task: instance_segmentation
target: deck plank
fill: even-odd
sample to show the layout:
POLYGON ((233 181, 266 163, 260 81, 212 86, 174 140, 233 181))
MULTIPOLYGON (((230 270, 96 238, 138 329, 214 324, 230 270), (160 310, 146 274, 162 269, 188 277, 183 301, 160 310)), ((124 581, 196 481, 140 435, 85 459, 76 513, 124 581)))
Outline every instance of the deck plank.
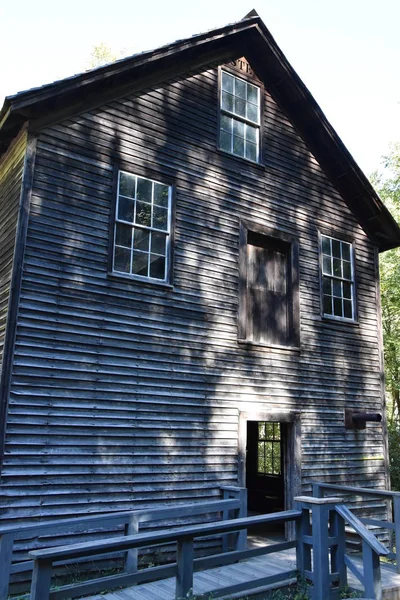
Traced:
MULTIPOLYGON (((296 556, 294 548, 271 555, 261 556, 236 563, 199 572, 194 574, 194 594, 210 592, 223 588, 248 582, 255 589, 257 579, 296 569, 296 556)), ((104 594, 86 597, 80 600, 131 600, 175 600, 175 578, 170 578, 159 581, 143 584, 104 594)), ((391 565, 381 564, 383 592, 395 589, 399 590, 398 598, 400 598, 400 576, 391 565)), ((352 574, 348 571, 348 581, 350 587, 361 590, 361 585, 352 574)), ((360 558, 352 558, 357 562, 359 567, 362 568, 362 562, 360 558)))

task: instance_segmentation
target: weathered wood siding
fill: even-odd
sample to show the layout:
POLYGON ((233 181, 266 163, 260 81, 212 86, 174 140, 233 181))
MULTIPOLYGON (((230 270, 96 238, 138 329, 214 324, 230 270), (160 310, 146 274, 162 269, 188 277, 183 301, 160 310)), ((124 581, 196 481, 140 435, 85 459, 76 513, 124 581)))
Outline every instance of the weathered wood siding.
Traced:
POLYGON ((16 231, 23 173, 26 145, 26 133, 22 133, 14 142, 7 153, 0 161, 0 373, 3 365, 3 352, 7 321, 9 297, 15 245, 16 231))
POLYGON ((362 433, 344 430, 343 407, 381 411, 381 383, 374 248, 289 121, 266 91, 264 117, 264 166, 254 165, 217 151, 217 70, 211 70, 134 97, 127 97, 45 129, 39 137, 17 333, 7 433, 6 456, 2 478, 3 518, 10 521, 91 513, 213 496, 220 484, 236 484, 239 410, 301 410, 304 493, 313 479, 381 487, 385 484, 382 426, 371 423, 362 433), (237 344, 239 219, 243 218, 297 236, 300 246, 301 351, 237 344), (107 275, 109 224, 113 199, 113 174, 117 163, 125 170, 176 183, 176 213, 172 288, 148 285, 107 275), (359 325, 320 320, 318 233, 320 227, 353 238, 356 245, 359 325))

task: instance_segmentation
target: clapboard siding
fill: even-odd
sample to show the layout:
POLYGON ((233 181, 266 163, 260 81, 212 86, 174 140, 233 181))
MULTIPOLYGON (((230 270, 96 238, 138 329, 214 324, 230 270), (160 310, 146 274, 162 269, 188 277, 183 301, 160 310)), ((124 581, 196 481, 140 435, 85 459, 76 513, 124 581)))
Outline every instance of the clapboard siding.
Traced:
POLYGON ((0 372, 3 364, 3 352, 7 321, 8 308, 15 244, 16 231, 20 198, 26 146, 26 133, 22 133, 14 142, 9 151, 0 162, 0 372))
POLYGON ((217 72, 216 68, 138 95, 120 99, 42 130, 38 140, 16 340, 2 485, 6 522, 99 512, 214 496, 219 485, 237 483, 239 412, 253 409, 301 411, 303 485, 307 493, 313 480, 346 481, 372 487, 384 487, 386 475, 381 425, 370 424, 364 433, 344 430, 343 408, 382 410, 374 247, 280 108, 266 90, 264 112, 264 166, 252 164, 217 151, 217 72), (296 236, 300 243, 300 350, 277 349, 237 343, 239 222, 240 218, 296 236), (114 171, 117 167, 174 184, 176 200, 173 287, 143 284, 107 274, 109 223, 112 216, 114 171), (327 322, 320 318, 318 230, 329 229, 354 240, 357 256, 358 324, 327 322))

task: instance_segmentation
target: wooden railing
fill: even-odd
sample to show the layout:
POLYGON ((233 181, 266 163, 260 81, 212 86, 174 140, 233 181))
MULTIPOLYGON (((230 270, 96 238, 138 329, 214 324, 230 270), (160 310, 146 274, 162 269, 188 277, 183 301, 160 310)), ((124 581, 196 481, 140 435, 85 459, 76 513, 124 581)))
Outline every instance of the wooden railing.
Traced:
MULTIPOLYGON (((232 486, 224 486, 220 488, 222 496, 221 500, 180 504, 169 507, 165 506, 157 508, 107 514, 69 519, 54 520, 38 525, 32 525, 16 527, 0 527, 0 600, 6 600, 8 596, 10 576, 14 574, 32 571, 33 567, 33 560, 25 560, 13 563, 13 548, 16 541, 25 540, 48 535, 52 536, 78 532, 83 533, 87 531, 101 530, 106 535, 105 530, 114 528, 114 532, 107 533, 107 535, 121 535, 120 531, 115 533, 117 527, 123 528, 124 535, 131 535, 139 532, 141 524, 195 517, 201 515, 220 513, 223 520, 247 517, 247 500, 246 489, 232 486)), ((232 543, 237 551, 242 550, 246 547, 246 531, 241 529, 238 534, 233 531, 223 536, 223 548, 226 552, 232 543)), ((125 555, 125 573, 136 573, 138 566, 138 548, 130 548, 125 555)), ((104 558, 114 558, 115 553, 101 556, 104 558)), ((59 563, 64 565, 71 561, 59 563)))
POLYGON ((390 550, 386 558, 394 560, 397 573, 400 573, 400 492, 391 491, 340 485, 321 482, 315 482, 313 485, 313 496, 319 498, 326 497, 331 493, 360 498, 367 497, 380 498, 380 499, 392 502, 392 521, 369 518, 360 518, 359 520, 365 525, 374 526, 394 532, 396 541, 395 548, 395 553, 390 550))
MULTIPOLYGON (((226 564, 252 557, 296 547, 296 542, 285 542, 248 550, 237 550, 204 558, 194 559, 193 548, 194 540, 200 537, 219 534, 230 534, 236 530, 244 531, 250 526, 296 520, 302 515, 300 511, 292 510, 273 514, 250 517, 164 530, 158 532, 137 534, 113 539, 32 551, 30 555, 34 560, 34 566, 30 600, 60 600, 99 592, 108 589, 175 576, 176 580, 176 599, 186 598, 193 588, 193 575, 194 571, 226 564), (176 562, 166 566, 146 568, 134 573, 123 573, 77 584, 65 586, 50 592, 52 567, 55 562, 102 555, 111 551, 116 552, 130 551, 171 542, 177 542, 176 562)), ((292 569, 278 575, 271 575, 243 584, 218 589, 218 596, 247 591, 252 588, 267 585, 295 577, 296 571, 292 569)), ((212 590, 206 596, 212 595, 212 590)))
MULTIPOLYGON (((341 498, 297 497, 296 509, 267 515, 222 520, 149 532, 129 532, 124 536, 31 551, 29 555, 33 562, 33 572, 30 599, 35 600, 59 600, 92 594, 117 587, 124 587, 171 577, 176 579, 176 598, 186 597, 193 588, 193 572, 296 547, 297 568, 302 576, 311 586, 313 600, 329 600, 337 598, 338 589, 347 585, 347 569, 351 570, 362 583, 367 596, 372 599, 381 600, 382 592, 379 557, 390 553, 366 528, 364 524, 345 506, 341 498), (91 559, 98 559, 122 554, 126 556, 125 572, 51 590, 51 581, 54 565, 91 559), (249 526, 295 522, 298 540, 267 545, 249 550, 245 549, 245 532, 249 526), (176 543, 176 560, 173 564, 137 569, 137 552, 142 549, 171 543, 176 543), (225 536, 234 535, 235 546, 233 550, 202 558, 194 558, 194 539, 220 535, 225 536), (363 569, 359 569, 353 559, 345 554, 345 523, 353 527, 363 541, 363 569)), ((239 510, 240 500, 227 498, 223 500, 164 508, 153 511, 139 511, 146 520, 156 517, 164 521, 173 515, 181 517, 197 514, 222 511, 224 517, 229 517, 226 511, 239 510)), ((297 572, 292 569, 287 571, 217 590, 215 596, 250 592, 255 588, 292 579, 297 572)), ((126 513, 131 516, 127 523, 137 530, 140 519, 136 513, 126 513)), ((225 495, 238 493, 236 488, 225 488, 225 495)), ((101 527, 108 520, 102 516, 101 527)))
POLYGON ((312 600, 328 600, 335 597, 339 589, 347 587, 347 567, 351 570, 364 587, 365 597, 376 600, 382 600, 382 590, 380 566, 380 556, 387 556, 389 552, 347 507, 343 503, 342 498, 319 498, 299 497, 295 499, 302 513, 298 523, 298 538, 297 561, 298 567, 304 579, 312 584, 312 600), (346 521, 355 530, 362 540, 362 552, 363 570, 359 569, 354 561, 346 554, 345 545, 345 525, 346 521))

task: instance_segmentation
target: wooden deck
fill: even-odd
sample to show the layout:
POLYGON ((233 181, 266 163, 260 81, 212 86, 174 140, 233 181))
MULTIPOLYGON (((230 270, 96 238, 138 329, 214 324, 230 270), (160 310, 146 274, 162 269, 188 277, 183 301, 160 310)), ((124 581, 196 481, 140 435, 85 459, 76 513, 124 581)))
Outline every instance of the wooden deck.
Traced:
MULTIPOLYGON (((194 594, 202 594, 210 592, 210 597, 217 598, 231 599, 245 597, 250 593, 248 586, 249 582, 262 578, 280 574, 291 569, 296 570, 296 558, 294 549, 289 549, 276 554, 249 559, 236 564, 211 569, 194 574, 194 594), (217 591, 232 586, 235 590, 219 596, 217 591), (241 591, 241 586, 246 587, 246 592, 241 591)), ((98 594, 83 598, 80 600, 175 600, 175 578, 170 578, 161 581, 149 583, 114 591, 104 594, 98 594)), ((382 572, 383 600, 400 600, 400 574, 396 573, 394 567, 383 563, 381 567, 382 572)), ((252 589, 251 593, 259 593, 285 585, 281 583, 273 585, 258 585, 252 589)), ((362 591, 361 584, 352 574, 348 572, 348 579, 349 587, 362 591)), ((361 571, 362 569, 362 558, 356 560, 361 571)), ((295 578, 284 582, 288 585, 295 582, 295 578)))
MULTIPOLYGON (((296 558, 294 550, 286 550, 274 555, 262 556, 246 560, 239 563, 211 569, 194 574, 194 594, 212 593, 212 598, 236 598, 248 595, 250 582, 286 572, 292 569, 296 570, 296 558), (232 587, 232 592, 219 596, 217 590, 232 587)), ((161 581, 148 583, 111 592, 87 597, 81 600, 175 600, 175 578, 170 578, 161 581)), ((263 585, 262 582, 253 588, 252 592, 261 592, 276 587, 275 585, 263 585)), ((286 580, 287 584, 294 583, 295 579, 286 580)), ((281 581, 279 587, 283 586, 281 581)))

